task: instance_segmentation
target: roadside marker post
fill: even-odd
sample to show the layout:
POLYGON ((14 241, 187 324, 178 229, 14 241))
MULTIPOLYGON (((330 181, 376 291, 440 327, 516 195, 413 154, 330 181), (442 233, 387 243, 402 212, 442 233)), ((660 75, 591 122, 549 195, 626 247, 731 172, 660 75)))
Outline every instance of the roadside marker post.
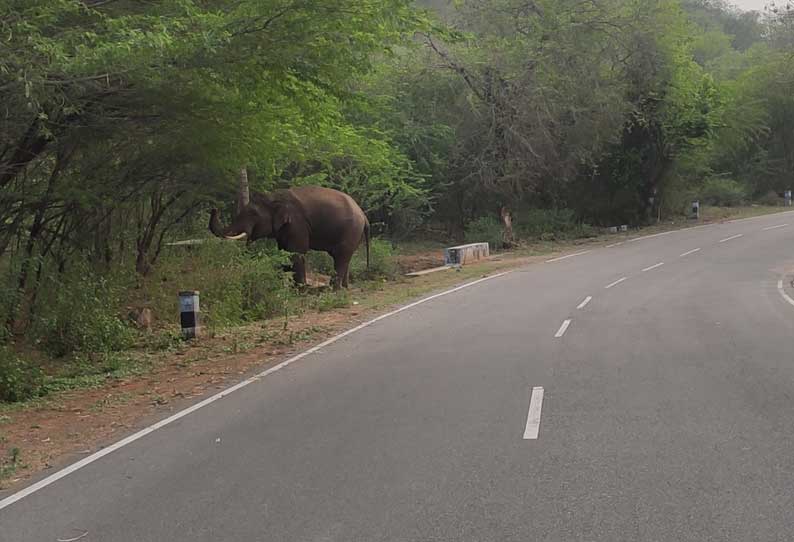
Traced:
POLYGON ((700 218, 700 205, 699 200, 695 200, 692 202, 691 211, 691 218, 696 220, 700 218))
POLYGON ((180 320, 182 335, 185 340, 198 338, 201 332, 199 291, 192 290, 190 291, 183 291, 179 292, 180 320))
POLYGON ((785 206, 792 206, 792 191, 787 189, 784 193, 785 206))

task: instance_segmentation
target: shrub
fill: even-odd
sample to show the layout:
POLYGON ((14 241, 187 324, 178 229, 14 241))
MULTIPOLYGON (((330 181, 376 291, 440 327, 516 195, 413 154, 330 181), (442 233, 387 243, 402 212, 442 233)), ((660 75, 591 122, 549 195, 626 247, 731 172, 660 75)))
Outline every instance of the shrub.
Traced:
MULTIPOLYGON (((393 279, 397 273, 397 267, 391 243, 385 240, 374 238, 370 242, 370 268, 367 272, 366 257, 366 248, 363 242, 354 255, 350 267, 350 281, 370 280, 380 278, 393 279)), ((333 277, 335 273, 333 259, 327 253, 319 251, 310 251, 306 258, 308 271, 333 277)))
POLYGON ((156 314, 173 314, 173 322, 177 322, 177 292, 181 290, 200 290, 201 313, 206 325, 223 327, 269 317, 283 313, 292 293, 282 266, 290 261, 288 255, 278 250, 273 243, 262 242, 249 245, 213 239, 186 252, 179 250, 166 255, 145 289, 149 298, 145 301, 150 304, 156 314))
POLYGON ((321 312, 325 312, 340 308, 345 308, 351 305, 350 299, 347 291, 343 290, 341 290, 334 292, 329 292, 321 294, 318 298, 317 303, 317 309, 321 312))
POLYGON ((10 348, 0 346, 0 401, 7 402, 15 402, 24 401, 41 395, 43 391, 44 375, 40 368, 16 356, 10 348))
POLYGON ((60 357, 76 352, 115 352, 131 346, 133 337, 132 331, 118 316, 122 291, 119 285, 113 285, 106 278, 94 276, 86 266, 75 266, 69 274, 48 276, 40 286, 40 298, 36 308, 36 316, 31 330, 34 340, 53 356, 60 357))
POLYGON ((249 321, 269 318, 283 313, 293 291, 288 286, 288 278, 282 267, 289 259, 287 255, 275 252, 265 247, 254 251, 243 258, 240 279, 240 284, 242 293, 241 314, 243 319, 249 321))
POLYGON ((706 181, 702 187, 700 193, 701 202, 706 205, 730 207, 740 205, 747 199, 747 193, 745 187, 735 180, 720 178, 711 178, 706 181))
POLYGON ((779 206, 782 202, 782 198, 773 190, 771 190, 762 196, 757 200, 759 204, 767 206, 779 206))
POLYGON ((334 274, 334 266, 332 257, 328 253, 321 251, 310 251, 306 256, 307 269, 309 272, 331 276, 334 274))
POLYGON ((363 244, 355 254, 351 263, 350 273, 352 281, 370 280, 377 279, 394 279, 398 272, 392 244, 385 240, 373 238, 370 243, 370 263, 369 270, 367 270, 366 257, 366 249, 363 244))
POLYGON ((515 227, 518 237, 523 238, 550 240, 555 240, 592 237, 597 236, 597 232, 592 226, 576 221, 573 209, 532 209, 518 214, 515 219, 515 227))
POLYGON ((502 226, 496 218, 489 216, 482 216, 466 225, 464 234, 466 243, 488 242, 491 250, 497 250, 503 247, 503 231, 502 226))

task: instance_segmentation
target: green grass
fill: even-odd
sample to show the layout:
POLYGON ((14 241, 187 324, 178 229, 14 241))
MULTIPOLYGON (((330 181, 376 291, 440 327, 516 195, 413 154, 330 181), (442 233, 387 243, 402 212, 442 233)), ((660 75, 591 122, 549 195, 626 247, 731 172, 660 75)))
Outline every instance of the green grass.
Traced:
POLYGON ((794 207, 771 206, 763 205, 755 205, 748 207, 735 207, 731 208, 719 207, 701 207, 701 221, 709 221, 727 219, 736 219, 749 218, 782 212, 794 210, 794 207))
POLYGON ((10 478, 17 473, 18 470, 28 468, 21 460, 21 452, 18 447, 14 447, 9 452, 9 456, 0 459, 0 481, 10 478))

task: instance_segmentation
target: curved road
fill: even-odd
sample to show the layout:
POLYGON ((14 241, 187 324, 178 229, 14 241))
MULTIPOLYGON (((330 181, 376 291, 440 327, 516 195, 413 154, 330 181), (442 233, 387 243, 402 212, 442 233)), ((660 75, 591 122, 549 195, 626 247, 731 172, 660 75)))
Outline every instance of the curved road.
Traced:
POLYGON ((698 228, 628 242, 521 269, 423 303, 364 328, 151 433, 18 500, 19 495, 0 494, 0 541, 28 542, 66 540, 80 536, 83 542, 353 541, 785 541, 794 535, 794 307, 777 283, 794 262, 794 214, 783 214, 698 228))

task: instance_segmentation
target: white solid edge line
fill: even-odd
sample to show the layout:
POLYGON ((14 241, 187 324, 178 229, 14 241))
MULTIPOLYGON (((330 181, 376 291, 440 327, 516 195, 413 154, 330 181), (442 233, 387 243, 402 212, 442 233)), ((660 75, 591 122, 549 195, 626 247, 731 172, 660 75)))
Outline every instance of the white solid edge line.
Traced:
POLYGON ((570 325, 572 320, 571 319, 567 319, 563 321, 563 322, 555 335, 555 338, 560 338, 563 336, 570 325))
POLYGON ((782 279, 778 281, 777 287, 780 294, 783 298, 786 301, 793 306, 794 306, 794 299, 785 292, 783 286, 783 281, 782 279))
POLYGON ((478 279, 439 293, 429 296, 372 319, 333 337, 247 379, 170 416, 92 454, 1 500, 0 505, 1 510, 113 452, 140 439, 145 436, 227 396, 311 354, 375 323, 430 301, 490 280, 496 279, 512 272, 507 271, 478 279))
POLYGON ((627 277, 623 277, 606 286, 605 285, 605 289, 609 289, 627 280, 627 277))
POLYGON ((720 240, 719 243, 723 243, 732 240, 742 237, 743 237, 743 234, 739 234, 720 240))
POLYGON ((794 211, 784 211, 780 212, 759 215, 751 217, 739 219, 730 220, 725 223, 734 223, 765 218, 793 213, 794 211))
POLYGON ((701 249, 702 248, 698 248, 691 250, 680 255, 679 257, 684 257, 700 251, 701 249))
POLYGON ((622 245, 624 243, 622 242, 619 242, 615 243, 605 246, 605 248, 610 248, 622 245))
POLYGON ((768 231, 786 227, 790 224, 780 224, 778 225, 767 227, 762 229, 762 231, 768 231))
POLYGON ((538 438, 541 417, 541 413, 544 393, 544 387, 534 387, 531 393, 531 397, 523 439, 528 440, 533 440, 538 438))
POLYGON ((645 268, 641 271, 644 272, 650 271, 652 270, 660 267, 664 265, 664 262, 660 262, 656 264, 645 268))
POLYGON ((685 231, 687 229, 692 229, 690 228, 685 228, 678 230, 672 230, 655 234, 649 235, 631 239, 626 242, 630 242, 629 243, 657 237, 667 235, 681 231, 685 231))
POLYGON ((583 251, 555 258, 547 260, 546 261, 545 263, 551 263, 559 261, 578 256, 586 254, 591 252, 591 250, 585 250, 587 251, 583 251))
POLYGON ((587 296, 577 307, 578 310, 580 310, 584 308, 592 299, 592 296, 587 296))

